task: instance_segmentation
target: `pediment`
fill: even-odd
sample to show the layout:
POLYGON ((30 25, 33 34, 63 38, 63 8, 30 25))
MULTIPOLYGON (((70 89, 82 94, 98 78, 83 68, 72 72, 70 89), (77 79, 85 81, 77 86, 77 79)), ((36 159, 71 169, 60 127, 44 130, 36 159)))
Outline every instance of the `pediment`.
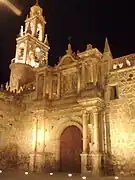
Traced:
POLYGON ((71 56, 73 55, 66 55, 62 57, 57 67, 67 66, 72 64, 73 63, 77 61, 71 56))

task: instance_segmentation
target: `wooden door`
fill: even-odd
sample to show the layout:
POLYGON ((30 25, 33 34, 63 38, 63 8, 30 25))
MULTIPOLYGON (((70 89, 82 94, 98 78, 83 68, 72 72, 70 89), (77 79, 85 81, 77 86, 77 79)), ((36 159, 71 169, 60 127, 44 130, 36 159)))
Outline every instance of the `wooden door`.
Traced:
POLYGON ((81 159, 80 155, 82 152, 82 134, 80 130, 75 126, 70 126, 64 130, 61 136, 60 141, 60 170, 63 172, 77 173, 81 172, 81 159))

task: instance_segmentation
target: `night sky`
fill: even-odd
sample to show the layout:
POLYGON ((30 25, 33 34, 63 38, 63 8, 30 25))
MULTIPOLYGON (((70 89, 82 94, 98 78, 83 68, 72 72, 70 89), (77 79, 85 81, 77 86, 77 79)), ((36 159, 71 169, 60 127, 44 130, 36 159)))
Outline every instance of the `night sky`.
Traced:
MULTIPOLYGON (((40 4, 44 11, 44 15, 47 22, 46 27, 46 32, 48 35, 51 49, 49 55, 49 64, 52 65, 56 63, 58 59, 58 57, 64 55, 65 51, 67 47, 69 37, 70 37, 72 46, 75 52, 78 48, 80 52, 81 51, 85 50, 86 45, 89 43, 98 48, 102 53, 104 45, 105 37, 108 37, 108 39, 112 52, 114 58, 125 55, 135 52, 135 15, 134 4, 126 2, 125 5, 123 0, 116 1, 114 0, 73 0, 39 0, 39 4, 40 4)), ((6 7, 0 3, 0 69, 0 83, 4 83, 8 81, 10 72, 9 67, 11 60, 15 56, 16 38, 20 30, 20 26, 24 24, 25 19, 30 7, 35 4, 35 0, 9 0, 22 10, 22 16, 18 17, 13 13, 6 7)))

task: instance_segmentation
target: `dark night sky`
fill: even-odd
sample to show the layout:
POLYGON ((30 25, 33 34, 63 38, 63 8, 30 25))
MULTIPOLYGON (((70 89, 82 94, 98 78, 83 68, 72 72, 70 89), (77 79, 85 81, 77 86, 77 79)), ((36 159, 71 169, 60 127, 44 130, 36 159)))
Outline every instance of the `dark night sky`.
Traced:
MULTIPOLYGON (((44 10, 44 14, 46 18, 47 23, 46 28, 46 32, 48 33, 50 46, 51 48, 49 57, 49 61, 50 65, 51 65, 57 62, 58 57, 63 55, 67 46, 68 42, 68 37, 71 36, 72 38, 71 42, 74 50, 78 49, 81 51, 85 49, 86 44, 90 43, 101 51, 103 51, 104 44, 104 40, 107 35, 112 52, 114 58, 135 52, 135 17, 134 4, 126 2, 120 0, 116 2, 113 0, 66 0, 39 0, 41 6, 44 10)), ((17 16, 13 13, 6 7, 0 3, 0 69, 0 83, 4 83, 8 80, 10 71, 9 70, 9 66, 11 59, 15 56, 16 37, 20 30, 20 26, 23 24, 30 7, 35 4, 35 0, 9 0, 13 3, 23 11, 21 18, 17 16)))

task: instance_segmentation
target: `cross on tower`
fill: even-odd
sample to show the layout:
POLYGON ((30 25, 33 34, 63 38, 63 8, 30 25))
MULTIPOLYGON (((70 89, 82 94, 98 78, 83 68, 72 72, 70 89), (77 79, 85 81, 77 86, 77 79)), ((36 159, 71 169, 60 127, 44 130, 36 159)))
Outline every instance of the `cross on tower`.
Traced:
POLYGON ((39 1, 37 0, 36 1, 36 5, 39 5, 39 1))

